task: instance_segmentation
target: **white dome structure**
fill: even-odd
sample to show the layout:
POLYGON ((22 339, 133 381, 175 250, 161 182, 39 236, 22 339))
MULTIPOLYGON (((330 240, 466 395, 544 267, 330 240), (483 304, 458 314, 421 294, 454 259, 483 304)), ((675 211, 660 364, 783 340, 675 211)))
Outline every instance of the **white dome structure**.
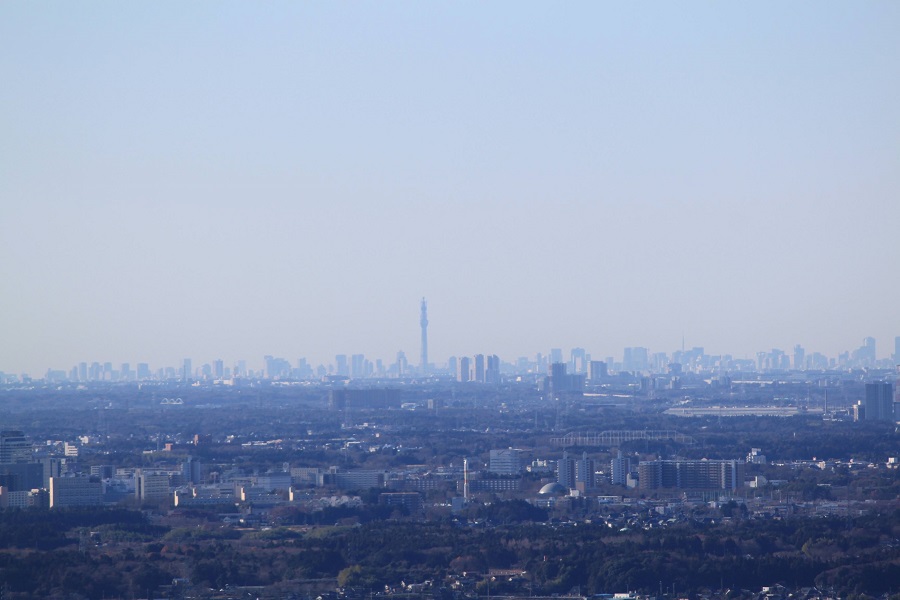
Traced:
POLYGON ((552 482, 554 483, 549 483, 543 486, 538 493, 541 495, 565 495, 569 493, 569 490, 563 485, 557 482, 552 482))

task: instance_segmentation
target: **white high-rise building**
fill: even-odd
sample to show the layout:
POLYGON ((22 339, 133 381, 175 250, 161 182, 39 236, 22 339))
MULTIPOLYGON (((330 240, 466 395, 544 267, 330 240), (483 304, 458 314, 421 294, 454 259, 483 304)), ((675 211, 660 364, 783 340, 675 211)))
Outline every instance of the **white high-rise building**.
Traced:
POLYGON ((517 475, 520 471, 520 453, 518 449, 508 448, 510 449, 490 450, 489 472, 500 475, 517 475))
POLYGON ((611 474, 611 483, 614 485, 627 485, 627 477, 631 470, 630 459, 622 455, 621 451, 619 451, 616 457, 611 460, 610 470, 611 474))
POLYGON ((596 487, 595 476, 595 461, 589 457, 585 451, 581 459, 576 462, 576 488, 584 492, 588 491, 596 487))

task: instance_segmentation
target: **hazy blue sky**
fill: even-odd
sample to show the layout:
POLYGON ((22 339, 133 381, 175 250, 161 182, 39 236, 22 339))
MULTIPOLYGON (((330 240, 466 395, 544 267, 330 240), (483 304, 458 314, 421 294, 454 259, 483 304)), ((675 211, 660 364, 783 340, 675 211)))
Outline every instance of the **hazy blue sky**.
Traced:
POLYGON ((418 363, 418 304, 423 295, 429 300, 431 358, 494 352, 507 360, 556 347, 584 346, 594 356, 620 355, 623 345, 670 351, 685 343, 739 356, 798 344, 833 355, 876 336, 881 358, 891 353, 900 319, 900 2, 351 2, 6 2, 0 4, 0 370, 41 375, 48 366, 67 369, 80 360, 164 364, 246 359, 252 367, 265 354, 330 363, 338 352, 392 360, 399 349, 418 363))

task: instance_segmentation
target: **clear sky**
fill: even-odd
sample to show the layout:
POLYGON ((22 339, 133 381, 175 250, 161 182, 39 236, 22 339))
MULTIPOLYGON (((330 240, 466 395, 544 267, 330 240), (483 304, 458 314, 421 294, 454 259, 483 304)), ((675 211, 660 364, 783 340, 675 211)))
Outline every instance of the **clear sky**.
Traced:
POLYGON ((900 321, 900 2, 878 2, 28 2, 0 2, 0 371, 43 374, 47 367, 66 369, 80 361, 149 362, 156 368, 191 356, 197 364, 219 358, 261 364, 263 354, 328 363, 338 352, 392 360, 399 349, 418 363, 420 297, 429 298, 430 358, 493 352, 508 360, 557 347, 583 346, 596 357, 619 356, 624 345, 670 352, 685 343, 740 357, 797 344, 832 355, 877 337, 879 358, 890 354, 900 321))

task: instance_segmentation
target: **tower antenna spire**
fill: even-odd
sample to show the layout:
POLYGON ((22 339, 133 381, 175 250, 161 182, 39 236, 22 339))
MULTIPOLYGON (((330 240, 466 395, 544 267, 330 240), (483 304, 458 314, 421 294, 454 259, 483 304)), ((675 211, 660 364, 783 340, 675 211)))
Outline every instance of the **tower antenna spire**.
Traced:
POLYGON ((421 371, 423 375, 427 375, 428 371, 427 333, 428 320, 427 317, 427 303, 425 298, 423 297, 421 301, 420 315, 421 337, 421 371))

